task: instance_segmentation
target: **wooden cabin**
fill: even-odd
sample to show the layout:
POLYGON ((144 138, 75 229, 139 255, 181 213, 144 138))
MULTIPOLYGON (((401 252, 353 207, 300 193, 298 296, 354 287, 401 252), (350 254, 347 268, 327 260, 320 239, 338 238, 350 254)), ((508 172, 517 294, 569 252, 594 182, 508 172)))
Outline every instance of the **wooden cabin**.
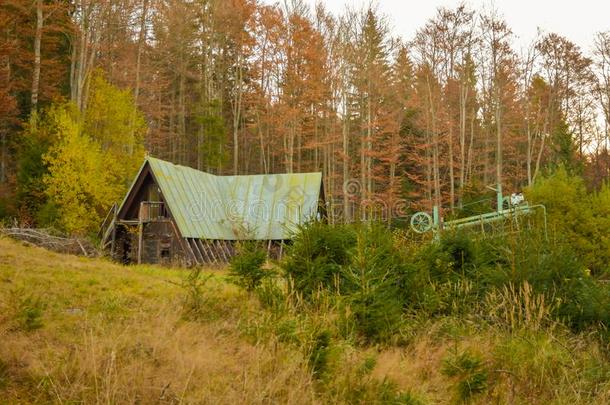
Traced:
POLYGON ((192 265, 203 264, 226 263, 235 252, 235 242, 242 240, 253 240, 266 241, 268 246, 280 246, 291 238, 298 226, 312 219, 325 217, 322 177, 319 173, 218 176, 147 156, 122 203, 110 211, 100 230, 102 245, 114 259, 126 263, 151 263, 192 265))

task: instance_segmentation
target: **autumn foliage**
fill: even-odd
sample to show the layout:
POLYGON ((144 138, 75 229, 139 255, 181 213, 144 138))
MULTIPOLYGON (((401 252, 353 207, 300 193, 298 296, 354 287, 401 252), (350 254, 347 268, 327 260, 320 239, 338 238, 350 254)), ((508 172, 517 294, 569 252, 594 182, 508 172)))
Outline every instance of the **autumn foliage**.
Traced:
MULTIPOLYGON (((0 4, 0 25, 5 27, 0 38, 0 214, 35 223, 46 217, 72 185, 52 183, 53 174, 67 170, 59 157, 74 147, 74 159, 97 160, 108 172, 98 179, 113 190, 98 196, 75 193, 99 214, 113 204, 132 176, 145 150, 161 158, 218 174, 322 171, 332 222, 382 216, 389 221, 412 210, 439 206, 448 214, 484 194, 487 186, 503 183, 505 192, 519 191, 553 168, 562 166, 572 173, 585 175, 588 187, 601 187, 609 172, 608 140, 610 124, 610 35, 602 32, 592 40, 594 52, 588 54, 558 33, 541 33, 524 52, 516 50, 512 31, 497 11, 476 12, 463 5, 452 9, 442 8, 419 28, 413 38, 396 38, 390 29, 391 21, 373 6, 332 15, 320 4, 313 8, 300 0, 278 4, 254 0, 165 0, 109 1, 9 0, 0 4), (38 135, 50 132, 59 113, 73 116, 61 118, 63 129, 74 137, 38 135)), ((95 216, 85 225, 63 227, 73 231, 92 228, 95 216)))

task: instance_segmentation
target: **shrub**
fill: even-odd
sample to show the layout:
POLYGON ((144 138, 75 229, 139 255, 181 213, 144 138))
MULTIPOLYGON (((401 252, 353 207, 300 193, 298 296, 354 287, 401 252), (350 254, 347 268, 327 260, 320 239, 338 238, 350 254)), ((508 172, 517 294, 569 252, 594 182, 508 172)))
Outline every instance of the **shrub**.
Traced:
POLYGON ((487 389, 488 383, 488 374, 484 366, 483 361, 479 356, 467 351, 460 353, 454 352, 444 359, 441 371, 445 375, 454 379, 457 398, 459 402, 465 402, 475 395, 483 392, 487 389))
POLYGON ((454 271, 463 274, 470 270, 474 267, 475 255, 473 243, 472 239, 461 232, 446 233, 440 242, 441 251, 443 251, 448 259, 450 268, 454 271))
POLYGON ((609 288, 592 277, 570 244, 561 241, 551 242, 546 241, 540 232, 526 232, 489 243, 487 252, 496 257, 490 261, 496 264, 496 267, 488 267, 483 273, 484 282, 482 284, 486 289, 494 288, 501 289, 507 286, 529 284, 534 294, 542 294, 549 298, 553 298, 553 315, 564 321, 575 330, 581 330, 594 325, 610 326, 610 301, 609 288))
POLYGON ((471 236, 464 232, 453 232, 449 231, 442 234, 440 239, 437 243, 433 243, 421 251, 422 258, 426 264, 429 275, 432 280, 441 282, 449 280, 455 281, 461 277, 467 275, 472 276, 476 267, 476 253, 474 247, 474 243, 471 236))
POLYGON ((354 335, 364 343, 386 343, 393 340, 402 324, 403 311, 411 311, 416 316, 462 315, 478 315, 510 327, 532 325, 537 328, 552 324, 553 320, 561 320, 577 331, 601 325, 605 330, 610 324, 610 289, 592 277, 569 241, 555 238, 548 239, 542 228, 524 229, 520 232, 496 235, 492 237, 464 231, 442 233, 439 240, 422 247, 406 240, 400 242, 387 227, 377 224, 364 224, 332 226, 313 222, 304 228, 296 238, 282 265, 293 289, 310 302, 323 289, 332 297, 340 310, 340 331, 346 337, 354 335), (521 319, 507 320, 494 312, 500 306, 521 319))
POLYGON ((367 357, 361 362, 357 360, 350 363, 349 360, 343 363, 343 368, 336 378, 330 385, 329 391, 335 391, 337 399, 328 401, 334 403, 361 404, 418 405, 424 403, 409 391, 404 392, 400 392, 396 384, 391 380, 386 377, 379 379, 372 375, 374 369, 376 365, 376 359, 373 357, 367 357))
POLYGON ((309 352, 308 361, 310 368, 314 377, 319 378, 328 370, 329 356, 329 350, 331 339, 331 333, 327 330, 318 331, 314 336, 313 341, 309 352))
POLYGON ((411 274, 404 264, 404 258, 399 255, 393 241, 392 234, 381 224, 359 225, 357 229, 356 244, 352 252, 352 259, 350 264, 343 267, 341 274, 341 291, 350 310, 354 330, 367 342, 385 342, 389 341, 401 325, 402 312, 403 306, 401 299, 400 288, 409 288, 411 274))
POLYGON ((262 306, 269 309, 275 313, 283 313, 286 309, 286 297, 283 291, 274 279, 264 279, 255 290, 257 296, 262 306))
POLYGON ((52 226, 60 220, 60 214, 57 205, 51 200, 47 200, 39 209, 36 214, 36 222, 41 226, 52 226))
POLYGON ((607 219, 605 225, 603 217, 607 218, 608 208, 607 203, 610 199, 607 195, 610 191, 605 188, 595 196, 588 195, 582 177, 569 174, 564 168, 561 167, 547 176, 539 178, 534 185, 526 190, 527 199, 532 203, 545 205, 547 209, 549 229, 553 231, 556 237, 570 245, 576 255, 586 268, 590 269, 594 275, 601 274, 607 270, 610 262, 610 241, 607 235, 607 219))
POLYGON ((254 291, 261 283, 263 279, 269 275, 269 272, 264 270, 263 266, 266 260, 266 252, 261 248, 257 242, 251 241, 243 241, 238 246, 238 252, 232 259, 230 263, 230 273, 236 283, 250 292, 254 291))
POLYGON ((378 343, 389 342, 401 326, 402 308, 402 304, 398 299, 396 293, 392 292, 373 289, 371 292, 360 292, 349 296, 349 305, 346 309, 348 317, 347 320, 351 325, 350 329, 355 331, 367 343, 378 343))
POLYGON ((319 222, 312 222, 300 228, 292 243, 288 248, 282 266, 287 276, 291 279, 293 288, 305 297, 309 298, 320 289, 330 289, 336 283, 341 267, 349 263, 351 259, 350 252, 356 241, 356 234, 352 225, 329 225, 319 222))
POLYGON ((203 275, 201 268, 196 268, 192 269, 182 286, 186 290, 186 294, 183 305, 185 317, 188 319, 198 319, 206 316, 209 309, 209 297, 204 291, 207 287, 208 282, 212 278, 212 274, 203 275))
POLYGON ((338 301, 342 310, 344 331, 348 334, 355 332, 366 342, 384 342, 389 340, 401 325, 403 304, 401 291, 413 292, 413 272, 394 242, 394 235, 385 225, 378 224, 327 225, 320 223, 310 223, 296 237, 282 265, 289 280, 289 284, 308 301, 312 302, 321 290, 329 291, 341 297, 338 301))
POLYGON ((527 281, 536 289, 543 292, 548 291, 560 284, 583 273, 584 269, 571 247, 564 243, 548 242, 540 231, 522 232, 522 233, 493 239, 482 243, 485 256, 483 267, 487 267, 481 274, 483 284, 498 287, 511 283, 517 285, 527 281))
POLYGON ((459 313, 470 311, 481 293, 481 286, 480 282, 482 266, 480 262, 480 256, 474 237, 464 232, 448 232, 441 235, 440 240, 422 248, 412 257, 414 264, 414 276, 412 276, 411 290, 415 291, 406 303, 410 308, 432 315, 459 313))
POLYGON ((11 212, 13 211, 10 203, 8 198, 2 197, 0 197, 0 220, 4 220, 9 218, 11 212))
POLYGON ((573 329, 577 331, 581 331, 593 326, 600 326, 606 330, 610 327, 610 287, 606 284, 601 284, 587 275, 584 275, 576 279, 566 280, 565 284, 561 286, 560 295, 560 303, 556 312, 558 316, 562 319, 573 329))
POLYGON ((592 195, 590 206, 593 212, 593 223, 595 231, 595 241, 599 249, 595 252, 597 261, 598 261, 600 270, 606 277, 610 272, 610 234, 607 229, 610 229, 610 184, 605 184, 600 191, 592 195))

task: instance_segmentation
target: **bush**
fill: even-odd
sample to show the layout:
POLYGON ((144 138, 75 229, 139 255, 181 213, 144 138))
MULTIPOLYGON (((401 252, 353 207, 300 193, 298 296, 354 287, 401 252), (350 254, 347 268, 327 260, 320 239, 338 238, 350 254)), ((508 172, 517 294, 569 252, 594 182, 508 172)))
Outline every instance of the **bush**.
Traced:
POLYGON ((606 330, 610 323, 610 288, 596 280, 585 266, 570 241, 559 238, 548 238, 541 227, 487 237, 473 232, 443 232, 439 240, 422 247, 408 240, 401 241, 386 227, 378 224, 326 225, 312 222, 297 235, 282 264, 291 287, 310 302, 319 290, 325 290, 340 310, 340 329, 346 337, 353 335, 363 343, 386 343, 395 339, 406 310, 416 316, 476 315, 492 321, 503 322, 501 317, 489 313, 495 304, 511 305, 513 313, 530 316, 528 311, 543 310, 542 318, 525 319, 525 324, 548 325, 554 320, 562 321, 576 331, 599 326, 606 330), (545 300, 535 304, 526 302, 530 298, 545 300), (527 294, 521 294, 523 286, 527 286, 527 294), (506 301, 518 297, 519 302, 506 301))
MULTIPOLYGON (((610 229, 610 184, 605 184, 599 192, 595 193, 591 197, 590 207, 593 213, 593 223, 595 231, 594 241, 599 248, 595 253, 596 259, 599 264, 600 273, 604 276, 610 275, 610 234, 607 229, 610 229)), ((594 266, 590 269, 594 271, 594 266)))
POLYGON ((488 383, 488 374, 484 366, 483 361, 478 355, 466 351, 461 353, 453 352, 443 360, 442 373, 447 376, 455 379, 455 388, 458 402, 466 402, 475 395, 483 392, 487 389, 488 383))
POLYGON ((257 242, 252 241, 239 242, 237 255, 233 257, 230 263, 230 274, 235 282, 250 292, 251 292, 261 285, 262 280, 270 274, 262 268, 266 260, 266 252, 261 248, 257 242))
POLYGON ((594 325, 610 326, 610 301, 609 288, 592 277, 570 244, 564 241, 548 242, 539 231, 521 233, 485 244, 488 263, 494 263, 495 267, 488 266, 482 273, 483 280, 481 284, 485 289, 495 288, 500 289, 506 286, 528 284, 535 294, 542 294, 553 301, 553 315, 576 330, 581 330, 594 325))
POLYGON ((419 249, 412 257, 414 275, 410 277, 412 281, 410 291, 414 291, 406 302, 407 306, 414 310, 423 312, 429 316, 472 312, 474 306, 482 294, 481 273, 483 269, 482 256, 478 247, 479 242, 473 236, 465 232, 446 232, 441 235, 439 240, 419 249))
POLYGON ((577 331, 581 331, 591 327, 600 326, 606 331, 610 326, 610 287, 606 284, 601 284, 590 277, 586 275, 577 279, 570 280, 562 287, 560 298, 560 304, 556 312, 559 317, 563 320, 573 329, 577 331))
POLYGON ((308 362, 314 376, 314 377, 319 378, 328 371, 329 355, 329 350, 331 339, 331 333, 327 330, 323 330, 316 333, 313 339, 310 351, 309 350, 308 362))
POLYGON ((269 309, 275 313, 283 313, 286 309, 286 298, 284 292, 277 283, 276 280, 268 278, 263 280, 256 288, 255 291, 259 301, 263 307, 269 309))
POLYGON ((422 258, 426 263, 428 272, 431 279, 438 282, 442 282, 450 280, 455 281, 464 276, 473 276, 475 273, 477 255, 474 248, 474 243, 471 236, 463 232, 450 232, 442 233, 439 243, 433 243, 421 251, 422 258))
POLYGON ((36 223, 43 227, 47 226, 52 227, 60 218, 60 214, 57 206, 52 200, 48 200, 39 209, 36 214, 36 223))
POLYGON ((53 137, 51 134, 56 130, 46 119, 43 120, 46 125, 30 126, 22 133, 22 139, 17 158, 17 169, 16 178, 17 182, 16 199, 16 206, 21 208, 19 214, 30 219, 37 217, 37 213, 45 203, 47 198, 44 192, 44 188, 43 178, 48 172, 43 160, 43 155, 47 152, 53 137))
POLYGON ((0 197, 0 221, 8 218, 12 212, 13 210, 10 203, 8 198, 2 197, 0 197))
POLYGON ((394 234, 383 224, 326 225, 321 223, 310 223, 297 235, 282 264, 290 285, 310 303, 320 290, 330 291, 340 297, 338 301, 342 309, 344 330, 348 334, 354 332, 366 342, 387 342, 400 327, 403 307, 402 291, 413 292, 413 272, 394 242, 394 234))
POLYGON ((534 185, 526 190, 527 200, 534 204, 543 204, 547 207, 549 228, 559 240, 563 241, 572 247, 576 255, 586 268, 590 269, 593 275, 598 275, 608 272, 610 260, 610 241, 607 230, 609 225, 608 218, 610 195, 610 190, 606 187, 599 193, 595 195, 588 194, 583 180, 580 176, 570 175, 565 169, 560 167, 557 171, 545 177, 539 178, 534 185))
POLYGON ((403 307, 399 287, 410 287, 408 279, 409 274, 404 265, 404 260, 396 251, 391 233, 383 225, 373 224, 366 226, 362 225, 358 227, 355 247, 353 251, 351 263, 343 268, 341 273, 342 283, 341 293, 345 295, 351 314, 354 330, 368 342, 380 342, 389 341, 401 325, 402 311, 403 307))
POLYGON ((531 289, 531 296, 544 296, 554 319, 562 320, 575 330, 582 330, 595 325, 610 326, 610 288, 594 279, 571 245, 566 241, 546 238, 542 229, 533 229, 514 234, 507 234, 489 238, 466 233, 444 233, 440 240, 416 252, 412 259, 416 273, 411 284, 418 291, 412 301, 404 301, 407 306, 428 315, 466 314, 475 312, 481 308, 479 304, 489 296, 501 296, 506 293, 506 289, 526 285, 531 289))
POLYGON ((356 234, 352 225, 329 225, 319 222, 312 222, 300 228, 292 243, 288 248, 282 266, 286 274, 291 280, 291 284, 296 291, 300 293, 307 299, 321 289, 330 289, 337 283, 341 267, 349 263, 351 259, 350 252, 356 242, 356 234))
POLYGON ((210 300, 207 294, 203 291, 207 289, 208 283, 212 277, 212 274, 203 275, 201 268, 196 267, 189 274, 182 286, 186 291, 186 295, 184 301, 184 314, 187 319, 200 319, 208 315, 209 306, 210 300))

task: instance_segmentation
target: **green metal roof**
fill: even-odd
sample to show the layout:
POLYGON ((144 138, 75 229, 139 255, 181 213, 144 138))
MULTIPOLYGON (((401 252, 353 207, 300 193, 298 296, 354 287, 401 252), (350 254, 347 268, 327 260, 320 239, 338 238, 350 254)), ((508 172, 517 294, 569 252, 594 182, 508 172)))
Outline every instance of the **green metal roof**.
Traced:
POLYGON ((174 164, 147 156, 145 164, 148 162, 165 200, 183 237, 226 240, 242 240, 246 239, 265 240, 290 239, 297 225, 303 223, 317 215, 322 179, 321 173, 217 176, 191 168, 174 164))

